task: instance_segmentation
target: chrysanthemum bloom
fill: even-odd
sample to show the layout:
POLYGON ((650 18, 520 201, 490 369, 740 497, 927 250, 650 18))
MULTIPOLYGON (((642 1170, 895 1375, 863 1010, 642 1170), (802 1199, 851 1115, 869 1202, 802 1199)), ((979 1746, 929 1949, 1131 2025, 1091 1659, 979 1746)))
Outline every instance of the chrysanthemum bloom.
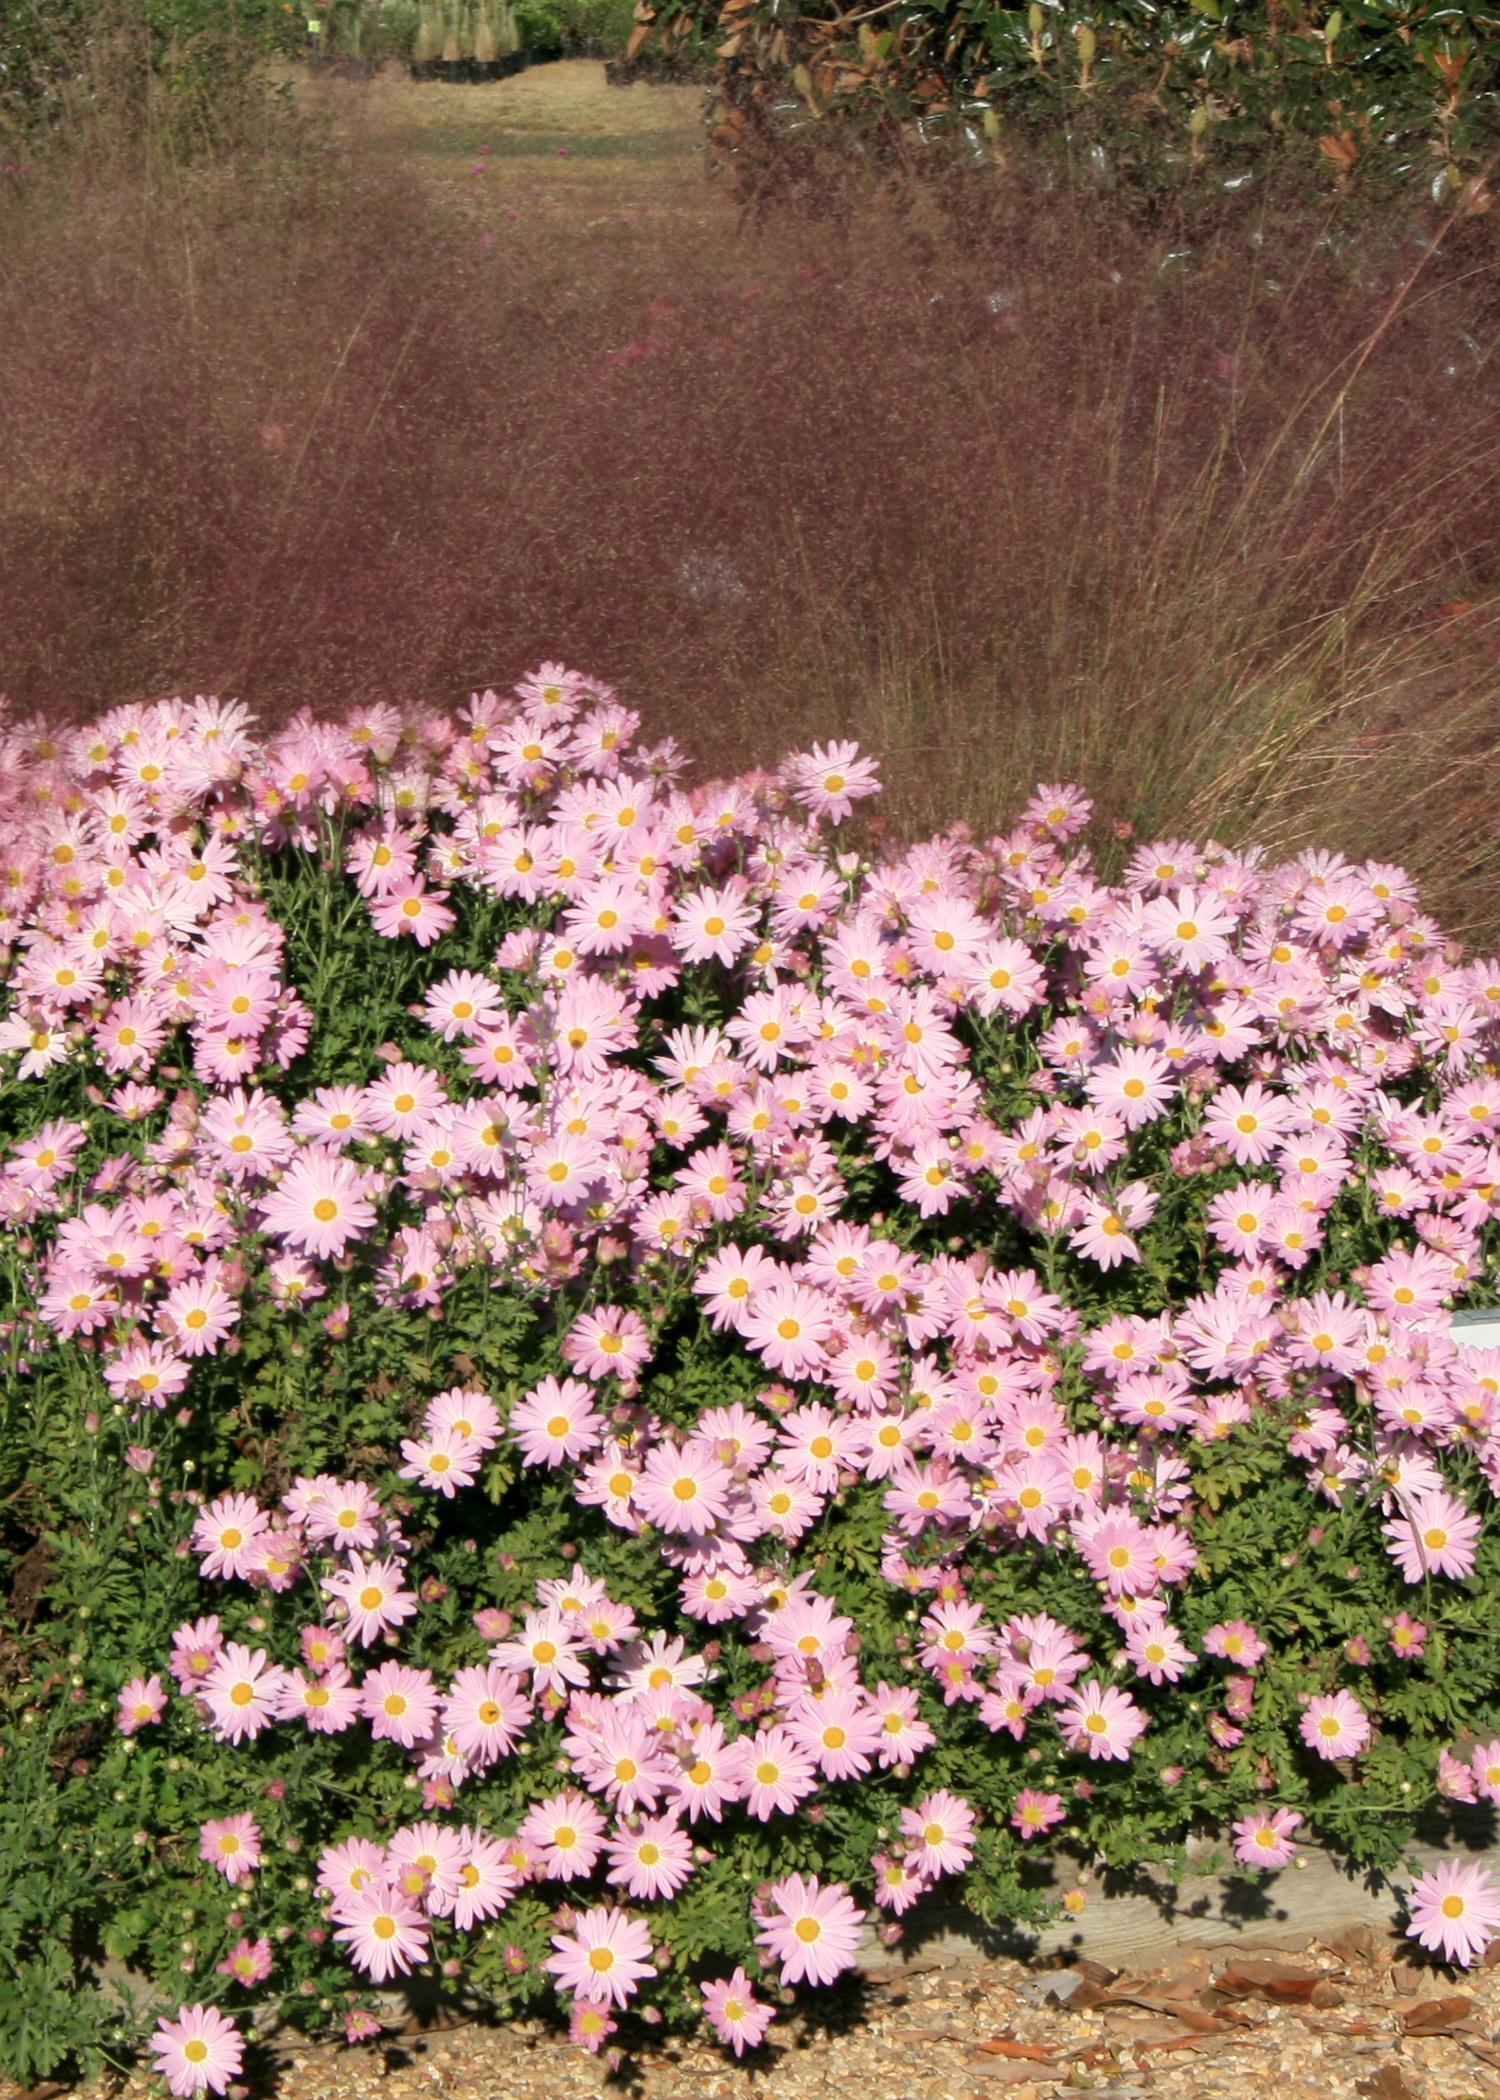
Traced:
POLYGON ((386 1877, 386 1849, 369 1839, 355 1837, 325 1849, 319 1856, 319 1869, 316 1885, 319 1892, 340 1903, 347 1897, 369 1887, 373 1882, 386 1877))
POLYGON ((219 1735, 233 1743, 256 1736, 274 1721, 283 1675, 279 1668, 270 1664, 264 1651, 228 1642, 201 1685, 201 1695, 207 1704, 219 1735))
POLYGON ((1059 1724, 1070 1749, 1085 1749, 1091 1759, 1128 1760, 1132 1745, 1147 1726, 1147 1719, 1128 1694, 1091 1679, 1076 1689, 1059 1714, 1059 1724))
POLYGON ((451 1914, 456 1928, 467 1931, 482 1920, 499 1915, 521 1885, 520 1877, 507 1859, 505 1845, 472 1830, 461 1832, 463 1849, 451 1914))
POLYGON ((865 1914, 853 1902, 842 1883, 824 1888, 815 1877, 793 1874, 770 1886, 768 1917, 757 1933, 757 1941, 769 1956, 781 1962, 781 1982, 784 1986, 804 1981, 825 1985, 854 1963, 865 1914))
POLYGON ((827 1686, 817 1695, 799 1700, 788 1713, 787 1726, 799 1748, 814 1758, 823 1776, 834 1781, 864 1776, 882 1747, 883 1724, 869 1704, 863 1692, 851 1686, 827 1686))
POLYGON ((1429 1631, 1426 1625, 1403 1612, 1396 1615, 1391 1625, 1387 1642, 1393 1654, 1406 1659, 1417 1660, 1423 1655, 1429 1631))
POLYGON ((371 1724, 371 1734, 376 1740, 389 1739, 409 1749, 429 1735, 437 1715, 439 1697, 430 1672, 390 1661, 367 1673, 361 1688, 362 1711, 371 1724))
POLYGON ((1409 1583, 1418 1584, 1434 1573, 1461 1580, 1473 1572, 1482 1520, 1448 1492, 1414 1492, 1405 1497, 1403 1515, 1382 1527, 1390 1543, 1389 1553, 1409 1583))
POLYGON ((509 1427, 528 1463, 555 1467, 595 1450, 603 1439, 604 1419, 595 1408, 595 1395, 591 1387, 577 1378, 557 1379, 549 1374, 511 1410, 509 1427))
POLYGON ((590 1799, 570 1788, 531 1807, 516 1834, 521 1845, 533 1853, 542 1871, 550 1877, 568 1880, 591 1875, 600 1854, 606 1823, 590 1799))
POLYGON ((569 2020, 569 2041, 574 2046, 583 2048, 591 2054, 597 2054, 604 2046, 610 2036, 617 2031, 618 2024, 612 2017, 607 2005, 596 1998, 580 1997, 573 2000, 569 2020))
POLYGON ((372 1488, 363 1481, 339 1481, 329 1475, 310 1480, 300 1476, 282 1501, 290 1517, 301 1522, 312 1539, 327 1542, 333 1552, 365 1553, 375 1545, 379 1535, 377 1525, 381 1512, 379 1499, 372 1488))
POLYGON ((1066 1820, 1066 1810, 1059 1794, 1022 1788, 1018 1793, 1010 1822, 1024 1840, 1042 1835, 1055 1824, 1066 1820))
POLYGON ((648 1958, 653 1950, 648 1926, 641 1920, 607 1906, 593 1906, 576 1919, 572 1932, 552 1935, 553 1954, 542 1965, 563 1988, 583 1997, 624 2007, 641 1981, 658 1973, 648 1958))
POLYGON ((748 2048, 758 2047, 775 2016, 775 2010, 755 1999, 751 1984, 742 1966, 738 1966, 730 1977, 701 1983, 699 1987, 704 1999, 706 2016, 719 2039, 733 2048, 737 2058, 748 2048))
POLYGON ((252 1942, 242 1936, 226 1958, 217 1965, 217 1973, 225 1975, 247 1988, 266 1979, 272 1971, 272 1954, 270 1940, 263 1936, 252 1942))
POLYGON ((205 1678, 222 1650, 223 1642, 219 1619, 215 1616, 209 1616, 194 1622, 185 1623, 174 1632, 169 1667, 180 1688, 186 1692, 205 1678))
POLYGON ((1299 1726, 1303 1742, 1327 1760, 1358 1756, 1371 1740, 1371 1725, 1360 1703, 1346 1690, 1311 1700, 1299 1726))
POLYGON ((1282 1808, 1268 1813, 1251 1813, 1233 1825, 1236 1857, 1244 1864, 1251 1867, 1278 1868, 1287 1864, 1297 1851, 1292 1835, 1304 1820, 1300 1813, 1282 1808))
POLYGON ((648 1456, 635 1491, 636 1504, 647 1521, 670 1533, 706 1533, 714 1531, 728 1511, 729 1469, 719 1462, 712 1448, 693 1438, 681 1446, 666 1442, 657 1445, 648 1456))
POLYGON ((461 1669, 456 1675, 442 1715, 444 1733, 452 1735, 462 1757, 480 1770, 513 1751, 533 1717, 533 1706, 525 1694, 519 1677, 492 1664, 461 1669))
POLYGON ((1232 1621, 1218 1624, 1211 1628, 1204 1638, 1205 1653, 1232 1661, 1241 1668, 1253 1670, 1266 1653, 1266 1645, 1254 1627, 1243 1621, 1232 1621))
POLYGON ((248 1880, 261 1863, 260 1831, 252 1816, 243 1814, 233 1817, 206 1821, 200 1828, 200 1858, 219 1870, 232 1886, 248 1880))
POLYGON ((133 1735, 143 1726, 159 1723, 166 1708, 166 1694, 160 1677, 154 1674, 147 1678, 137 1677, 123 1685, 118 1699, 117 1724, 122 1735, 133 1735))
POLYGON ((352 1725, 362 1712, 363 1700, 362 1688, 354 1684, 346 1667, 338 1663, 328 1665, 318 1674, 308 1674, 296 1669, 285 1672, 276 1710, 278 1719, 303 1721, 311 1732, 319 1734, 339 1734, 352 1725))
POLYGON ((638 1900, 671 1899, 693 1873, 693 1843, 673 1815, 641 1817, 637 1829, 619 1831, 606 1850, 611 1864, 607 1879, 638 1900))
POLYGON ((422 1487, 432 1489, 451 1501, 458 1489, 471 1486, 477 1477, 481 1451, 477 1444, 452 1430, 441 1430, 419 1439, 402 1439, 400 1449, 406 1462, 399 1470, 399 1477, 413 1481, 422 1487))
POLYGON ((320 1258, 333 1258, 343 1253, 350 1241, 371 1230, 377 1215, 372 1195, 380 1187, 376 1176, 333 1153, 311 1148, 299 1154, 286 1169, 274 1189, 261 1200, 261 1217, 266 1230, 307 1254, 320 1258))
POLYGON ((557 1609, 527 1614, 519 1636, 496 1644, 491 1651, 491 1659, 506 1668, 531 1671, 533 1693, 551 1690, 566 1692, 569 1687, 587 1685, 589 1676, 588 1665, 570 1621, 557 1609))
POLYGON ((408 1973, 413 1965, 426 1959, 429 1940, 429 1926, 419 1907, 387 1882, 374 1881, 336 1901, 333 1914, 338 1922, 334 1937, 347 1949, 350 1959, 376 1982, 385 1982, 393 1973, 408 1973))
POLYGON ((1483 1957, 1500 1924, 1500 1895, 1487 1869, 1477 1864, 1446 1862, 1414 1880, 1407 1896, 1410 1919, 1408 1934, 1429 1950, 1440 1953, 1448 1960, 1467 1967, 1483 1957))
POLYGON ((901 1825, 911 1857, 924 1872, 933 1877, 962 1871, 973 1857, 974 1813, 967 1803, 947 1790, 938 1790, 925 1796, 915 1807, 901 1810, 901 1825))
POLYGON ((225 1288, 216 1269, 209 1267, 175 1285, 156 1309, 157 1330, 172 1340, 182 1355, 192 1357, 213 1353, 237 1323, 241 1312, 238 1303, 225 1288))
POLYGON ((799 1801, 817 1791, 817 1772, 811 1759, 801 1750, 791 1732, 782 1726, 763 1727, 744 1746, 745 1804, 750 1815, 767 1822, 775 1813, 792 1814, 799 1801))
POLYGON ((1470 1765, 1476 1789, 1481 1798, 1491 1803, 1500 1803, 1500 1737, 1475 1745, 1471 1756, 1470 1765))
POLYGON ((366 1562, 359 1554, 351 1554, 347 1568, 323 1580, 322 1589, 343 1603, 348 1614, 348 1631, 366 1647, 384 1631, 400 1624, 419 1608, 416 1593, 402 1588, 403 1565, 394 1559, 366 1562))
POLYGON ((429 890, 421 876, 394 885, 385 899, 371 904, 371 919, 377 931, 389 938, 412 937, 421 948, 427 948, 456 923, 455 915, 443 900, 446 893, 429 890))
POLYGON ((214 2008, 198 2004, 181 2008, 175 2021, 162 2017, 149 2045, 158 2060, 156 2067, 165 2078, 171 2092, 181 2099, 206 2089, 222 2095, 240 2072, 243 2064, 243 2041, 233 2023, 214 2008))
POLYGON ((884 1769, 912 1763, 922 1750, 931 1747, 936 1738, 929 1724, 919 1716, 919 1694, 914 1688, 890 1685, 882 1680, 871 1695, 871 1705, 880 1724, 879 1761, 884 1769))
POLYGON ((200 1554, 199 1573, 206 1579, 218 1578, 241 1579, 248 1577, 253 1565, 249 1554, 254 1541, 270 1528, 270 1520, 251 1496, 227 1493, 202 1509, 193 1527, 192 1546, 200 1554))

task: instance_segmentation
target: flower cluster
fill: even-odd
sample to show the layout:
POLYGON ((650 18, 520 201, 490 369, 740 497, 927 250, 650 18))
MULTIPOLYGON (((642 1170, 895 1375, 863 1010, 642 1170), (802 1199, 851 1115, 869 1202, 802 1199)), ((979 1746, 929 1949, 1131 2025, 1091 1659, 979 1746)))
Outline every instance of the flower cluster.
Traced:
MULTIPOLYGON (((300 720, 266 739, 216 700, 127 707, 52 747, 31 724, 0 737, 0 1058, 37 1106, 0 1161, 0 1219, 34 1257, 34 1288, 9 1333, 15 1361, 81 1363, 142 1440, 209 1436, 257 1319, 329 1352, 371 1331, 480 1338, 412 1399, 384 1458, 183 1490, 183 1538, 215 1605, 118 1681, 118 1729, 134 1742, 174 1724, 231 1748, 289 1737, 402 1768, 424 1792, 424 1819, 325 1844, 317 1881, 334 1942, 364 1977, 385 1981, 545 1890, 545 1969, 590 2048, 669 1961, 682 1892, 753 1860, 743 1951, 782 1987, 830 1981, 853 1962, 868 1902, 891 1922, 940 1879, 1013 1856, 1142 1767, 1163 1799, 1182 1771, 1150 1746, 1184 1686, 1245 1867, 1284 1865, 1324 1789, 1421 1725, 1381 1679, 1364 1632, 1289 1686, 1269 1676, 1296 1612, 1235 1588, 1225 1512, 1251 1483, 1291 1486, 1302 1542, 1359 1543, 1426 1619, 1481 1570, 1487 1501, 1500 1487, 1500 1352, 1460 1348, 1449 1316, 1480 1279, 1500 1208, 1500 964, 1458 957, 1395 867, 1153 841, 1108 883, 1083 848, 1084 794, 1046 786, 1006 835, 857 850, 837 835, 877 778, 852 744, 819 746, 764 776, 689 788, 673 748, 634 749, 635 717, 599 683, 550 664, 507 695, 479 694, 457 718, 300 720), (568 1569, 482 1596, 446 1643, 426 1629, 448 1583, 421 1573, 433 1540, 527 1501, 572 1521, 568 1569), (479 1375, 485 1338, 519 1306, 534 1323, 524 1375, 479 1375), (853 1842, 847 1803, 888 1780, 898 1814, 853 1842), (493 1787, 526 1770, 515 1813, 495 1821, 493 1787)), ((770 2017, 741 1963, 694 1986, 725 2043, 753 2047, 770 2017)), ((176 2089, 213 2082, 229 2057, 200 2006, 163 2034, 176 2089)), ((203 1824, 207 1870, 253 1889, 260 1837, 248 1815, 203 1824)), ((1427 1625, 1388 1614, 1388 1671, 1421 1666, 1427 1625)), ((263 1981, 265 1940, 238 1944, 224 1973, 263 1981)))

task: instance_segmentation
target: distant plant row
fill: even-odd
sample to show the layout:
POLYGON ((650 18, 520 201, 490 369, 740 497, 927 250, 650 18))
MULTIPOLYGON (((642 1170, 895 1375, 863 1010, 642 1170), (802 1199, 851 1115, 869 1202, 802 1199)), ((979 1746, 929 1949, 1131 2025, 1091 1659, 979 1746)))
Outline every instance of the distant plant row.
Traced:
POLYGON ((792 0, 638 0, 631 57, 668 54, 692 38, 706 38, 717 58, 714 126, 719 143, 740 153, 771 142, 837 137, 888 157, 945 145, 976 164, 1001 162, 1020 137, 1066 145, 1106 181, 1160 181, 1203 171, 1234 182, 1251 176, 1266 154, 1286 142, 1304 142, 1330 182, 1375 178, 1422 187, 1442 202, 1484 171, 1497 146, 1496 41, 1500 12, 1484 0, 1148 0, 792 0))

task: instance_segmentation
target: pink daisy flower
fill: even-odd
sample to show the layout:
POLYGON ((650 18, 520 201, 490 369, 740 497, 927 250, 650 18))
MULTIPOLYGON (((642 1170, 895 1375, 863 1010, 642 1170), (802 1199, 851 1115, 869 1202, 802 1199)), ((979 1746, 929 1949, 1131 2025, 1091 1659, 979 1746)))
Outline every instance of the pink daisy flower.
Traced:
POLYGON ((974 1813, 967 1803, 947 1790, 938 1790, 925 1796, 915 1807, 901 1810, 901 1828, 908 1842, 908 1853, 921 1870, 932 1878, 962 1871, 973 1858, 974 1813))
POLYGON ((154 1674, 149 1677, 135 1677, 123 1686, 118 1697, 117 1724, 121 1733, 128 1736, 135 1734, 142 1727, 159 1723, 166 1708, 166 1694, 160 1677, 154 1674))
POLYGON ((1471 1754, 1470 1765, 1475 1787, 1480 1798, 1492 1803, 1500 1803, 1500 1737, 1477 1745, 1471 1754))
POLYGON ((440 1493, 447 1500, 452 1500, 458 1489, 472 1486, 477 1476, 482 1452, 477 1444, 453 1430, 438 1430, 418 1439, 401 1439, 401 1453, 406 1462, 399 1470, 399 1477, 440 1493))
POLYGON ((690 1743, 684 1750, 681 1770, 666 1777, 666 1790, 685 1808, 691 1822, 704 1817, 719 1823, 725 1806, 743 1798, 745 1787, 745 1748, 740 1742, 728 1742, 721 1724, 707 1720, 694 1729, 690 1743))
POLYGON ((247 1881, 259 1866, 262 1858, 258 1825, 249 1814, 207 1821, 200 1828, 200 1858, 218 1870, 232 1886, 247 1881))
POLYGON ((419 1608, 416 1594, 402 1587, 403 1567, 393 1559, 366 1562, 359 1554, 351 1554, 347 1568, 323 1579, 322 1589, 345 1606, 348 1632, 363 1645, 368 1646, 384 1632, 399 1625, 419 1608))
POLYGON ((505 1845, 476 1831, 466 1831, 463 1859, 458 1870, 458 1886, 453 1899, 452 1916, 456 1928, 467 1931, 482 1920, 499 1915, 522 1884, 520 1877, 507 1859, 505 1845))
POLYGON ((874 1897, 876 1905, 898 1917, 904 1915, 931 1886, 930 1879, 910 1857, 875 1853, 870 1861, 874 1887, 874 1897))
POLYGON ((374 1740, 390 1739, 409 1749, 430 1735, 437 1714, 439 1698, 430 1672, 390 1661, 367 1673, 361 1688, 362 1710, 369 1722, 374 1740))
POLYGON ((1204 1637, 1204 1649, 1207 1654, 1223 1658, 1244 1669, 1253 1670, 1266 1653, 1266 1645, 1254 1627, 1242 1620, 1215 1624, 1204 1637))
POLYGON ((781 1963, 780 1981, 784 1987, 801 1982, 826 1985, 855 1963, 865 1913, 854 1904, 844 1885, 835 1883, 825 1889, 815 1877, 793 1874, 772 1885, 768 1893, 767 1914, 756 1939, 768 1956, 781 1963))
POLYGON ((192 1546, 201 1555, 199 1573, 205 1578, 247 1578, 252 1570, 251 1550, 256 1540, 269 1529, 270 1520, 251 1497, 231 1493, 217 1499, 202 1510, 193 1527, 192 1546))
POLYGON ((347 1669, 340 1663, 324 1666, 321 1674, 308 1675, 298 1670, 286 1671, 277 1705, 277 1719, 303 1720, 310 1732, 324 1734, 340 1733, 352 1726, 363 1710, 363 1689, 354 1684, 347 1669))
POLYGON ((213 2008, 198 2004, 181 2008, 175 2021, 162 2017, 149 2045, 158 2061, 156 2067, 179 2100, 205 2089, 221 2095, 240 2074, 243 2062, 243 2041, 232 2021, 213 2008))
POLYGON ((222 1649, 223 1643, 219 1620, 215 1615, 182 1625, 174 1632, 169 1667, 180 1688, 185 1692, 207 1676, 222 1649))
POLYGON ((299 1154, 282 1175, 275 1188, 260 1201, 261 1218, 266 1230, 304 1253, 319 1258, 337 1258, 351 1242, 372 1228, 378 1215, 372 1196, 379 1188, 378 1178, 332 1152, 311 1148, 299 1154))
POLYGON ((1412 1492, 1404 1498, 1403 1515, 1382 1527, 1390 1543, 1390 1554, 1408 1583, 1421 1583, 1432 1573, 1462 1580, 1474 1571, 1481 1518, 1467 1510, 1464 1504, 1440 1489, 1427 1492, 1412 1492))
POLYGON ((201 1695, 209 1708, 217 1734, 232 1743, 257 1736, 274 1721, 284 1673, 269 1662, 265 1652, 231 1642, 226 1645, 201 1684, 201 1695))
POLYGON ((546 1876, 569 1881, 591 1875, 600 1855, 606 1825, 603 1816, 588 1798, 571 1788, 532 1807, 516 1830, 519 1843, 535 1856, 538 1865, 546 1876))
POLYGON ((272 1954, 270 1940, 262 1936, 254 1941, 242 1937, 231 1950, 228 1956, 217 1965, 216 1973, 222 1974, 248 1988, 270 1976, 272 1966, 272 1954))
POLYGON ((424 880, 418 876, 394 884, 384 897, 371 903, 371 919, 377 931, 389 938, 410 937, 423 949, 429 947, 456 923, 456 916, 444 901, 444 893, 429 890, 424 880))
POLYGON ((1331 1695, 1312 1699, 1300 1723, 1300 1733, 1304 1743, 1326 1759, 1358 1756, 1371 1740, 1371 1725, 1360 1703, 1348 1691, 1339 1691, 1331 1695))
POLYGON ((590 1386, 575 1378, 558 1379, 548 1375, 511 1410, 509 1428, 528 1464, 555 1467, 587 1455, 601 1444, 605 1423, 595 1406, 595 1395, 590 1386))
POLYGON ((606 2005, 595 1998, 579 1997, 573 2001, 569 2022, 569 2041, 573 2046, 582 2048, 591 2054, 598 2054, 612 2034, 618 2031, 618 2024, 612 2017, 606 2005))
POLYGON ((715 2034, 740 2057, 747 2048, 758 2048, 775 2016, 774 2009, 758 2001, 742 1966, 738 1966, 730 1977, 700 1984, 706 2015, 715 2034))
POLYGON ((627 1390, 633 1389, 637 1374, 650 1356, 650 1344, 644 1323, 636 1312, 611 1305, 578 1318, 563 1342, 563 1356, 585 1377, 596 1381, 613 1374, 619 1377, 627 1390))
POLYGON ((377 1983, 385 1982, 395 1973, 407 1974, 414 1965, 427 1959, 430 1929, 420 1908, 386 1881, 373 1880, 335 1900, 332 1914, 336 1922, 335 1939, 344 1946, 352 1962, 377 1983))
POLYGON ((608 1906, 594 1906, 576 1918, 572 1931, 552 1935, 553 1954, 542 1965, 562 1987, 590 2000, 622 2006, 634 1995, 641 1981, 658 1973, 648 1958, 653 1950, 648 1926, 641 1920, 608 1906))
POLYGON ((644 1519, 669 1533, 711 1533, 727 1514, 730 1472, 715 1455, 711 1447, 694 1438, 680 1446, 664 1440, 649 1453, 633 1496, 644 1519))
POLYGON ((462 1669, 456 1675, 441 1714, 444 1735, 451 1735, 460 1754, 478 1770, 513 1752, 533 1717, 533 1708, 518 1676, 491 1663, 462 1669))
POLYGON ((607 1878, 637 1900, 671 1900, 693 1873, 693 1843, 672 1815, 639 1818, 635 1828, 618 1832, 606 1849, 611 1865, 607 1878))
POLYGON ((1060 1795, 1031 1789, 1021 1789, 1017 1795, 1014 1809, 1009 1820, 1023 1840, 1040 1836, 1056 1824, 1066 1820, 1066 1810, 1060 1795))
POLYGON ((793 1814, 799 1802, 817 1791, 817 1771, 811 1759, 800 1749, 794 1736, 784 1727, 775 1726, 761 1729, 744 1746, 745 1803, 750 1815, 767 1822, 774 1814, 793 1814))
POLYGON ((455 1387, 433 1397, 424 1412, 424 1426, 429 1433, 452 1432, 484 1451, 490 1450, 499 1442, 502 1426, 501 1414, 487 1393, 475 1389, 455 1387))
POLYGON ((1406 1896, 1410 1915, 1408 1935, 1430 1951, 1441 1953, 1446 1960, 1468 1967, 1483 1957, 1500 1924, 1500 1895, 1487 1869, 1477 1864, 1446 1862, 1414 1880, 1406 1896))
POLYGON ((1298 1850, 1292 1836, 1304 1819, 1299 1812, 1278 1808, 1270 1813, 1251 1813, 1233 1825, 1235 1855, 1246 1867, 1279 1868, 1287 1864, 1298 1850))
POLYGON ((1128 1694, 1091 1678, 1072 1692, 1069 1701, 1059 1710, 1059 1724, 1070 1750, 1086 1750, 1091 1759, 1128 1760, 1133 1744, 1147 1726, 1147 1719, 1128 1694))

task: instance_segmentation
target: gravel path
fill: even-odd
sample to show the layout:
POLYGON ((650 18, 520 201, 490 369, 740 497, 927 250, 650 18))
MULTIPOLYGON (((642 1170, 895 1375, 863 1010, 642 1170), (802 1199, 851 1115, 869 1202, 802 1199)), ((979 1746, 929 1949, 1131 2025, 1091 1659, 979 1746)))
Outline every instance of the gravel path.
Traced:
MULTIPOLYGON (((1088 1961, 1068 1971, 1009 1961, 911 1966, 865 1984, 818 2008, 821 2018, 786 2021, 753 2060, 739 2066, 708 2043, 663 2041, 612 2065, 572 2050, 557 2033, 533 2022, 501 2027, 427 2023, 357 2049, 306 2047, 266 2065, 248 2087, 258 2100, 598 2100, 612 2094, 640 2100, 889 2100, 1174 2100, 1414 2100, 1500 2100, 1500 1965, 1462 1979, 1395 1959, 1367 1928, 1357 1927, 1332 1944, 1215 1956, 1194 1950, 1168 1968, 1120 1972, 1088 1961)), ((78 2091, 77 2100, 144 2100, 162 2090, 150 2080, 102 2080, 78 2091)), ((35 2088, 29 2097, 0 2080, 0 2100, 51 2100, 63 2087, 35 2088)))

